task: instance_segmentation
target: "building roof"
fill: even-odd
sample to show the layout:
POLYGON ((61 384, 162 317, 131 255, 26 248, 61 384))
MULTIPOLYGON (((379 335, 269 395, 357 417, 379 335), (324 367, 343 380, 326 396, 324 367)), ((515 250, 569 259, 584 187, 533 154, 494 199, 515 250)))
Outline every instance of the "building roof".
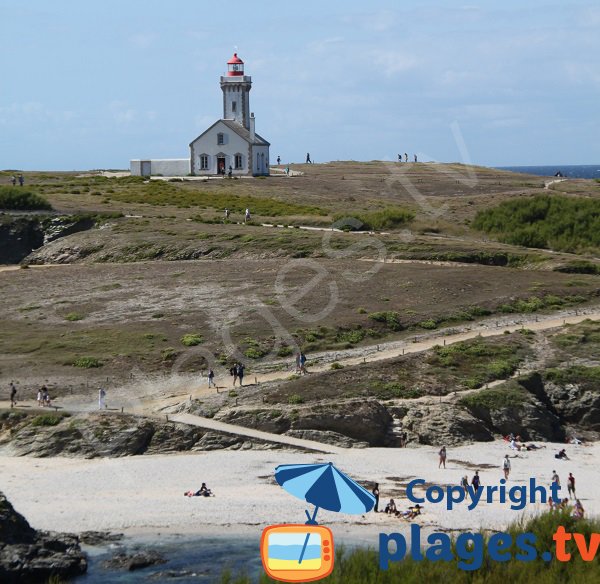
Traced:
POLYGON ((246 141, 254 145, 266 146, 270 146, 270 143, 260 136, 259 134, 255 133, 255 141, 251 143, 249 130, 233 120, 219 119, 190 143, 190 147, 195 142, 201 138, 218 124, 222 123, 231 130, 237 134, 246 141))
POLYGON ((238 57, 237 53, 234 53, 233 57, 229 60, 227 64, 244 64, 244 62, 238 57))

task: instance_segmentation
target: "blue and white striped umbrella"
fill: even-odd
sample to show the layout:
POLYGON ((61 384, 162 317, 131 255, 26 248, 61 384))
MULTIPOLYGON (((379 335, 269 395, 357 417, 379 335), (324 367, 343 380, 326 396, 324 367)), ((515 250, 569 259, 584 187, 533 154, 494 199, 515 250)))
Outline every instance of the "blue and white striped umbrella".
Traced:
POLYGON ((370 511, 375 503, 375 497, 369 492, 335 467, 332 462, 327 464, 314 464, 280 465, 275 469, 275 477, 279 485, 291 494, 312 504, 317 508, 312 519, 313 523, 318 507, 331 511, 352 514, 360 514, 370 511))

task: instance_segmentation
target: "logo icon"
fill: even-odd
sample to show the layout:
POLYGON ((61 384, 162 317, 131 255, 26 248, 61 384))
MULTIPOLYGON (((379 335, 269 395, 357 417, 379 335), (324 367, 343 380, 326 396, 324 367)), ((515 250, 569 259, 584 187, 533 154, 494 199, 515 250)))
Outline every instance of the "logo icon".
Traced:
POLYGON ((330 575, 334 567, 334 547, 333 534, 329 528, 317 525, 316 516, 320 508, 335 512, 354 514, 361 514, 370 511, 376 502, 374 496, 361 486, 336 468, 333 463, 320 464, 280 465, 275 470, 275 477, 279 485, 291 494, 315 506, 312 516, 308 510, 304 511, 307 518, 306 524, 286 524, 269 526, 264 529, 261 540, 261 557, 264 569, 269 577, 284 582, 309 582, 322 579, 330 575))

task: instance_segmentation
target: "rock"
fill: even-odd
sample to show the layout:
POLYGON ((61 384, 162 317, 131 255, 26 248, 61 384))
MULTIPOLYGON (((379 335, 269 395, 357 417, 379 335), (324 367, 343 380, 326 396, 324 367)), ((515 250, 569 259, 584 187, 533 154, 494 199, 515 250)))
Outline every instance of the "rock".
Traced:
POLYGON ((81 543, 91 546, 102 546, 106 544, 122 540, 124 536, 122 533, 114 533, 103 531, 86 531, 79 534, 79 539, 81 543))
POLYGON ((365 448, 369 447, 369 443, 364 441, 359 441, 339 433, 330 431, 314 430, 290 430, 284 433, 285 435, 306 440, 310 440, 345 448, 365 448))
POLYGON ((0 583, 5 584, 27 584, 44 583, 54 576, 61 578, 71 578, 85 573, 87 569, 87 560, 81 549, 78 537, 74 535, 37 531, 30 527, 26 519, 15 510, 5 496, 0 491, 0 583))
POLYGON ((589 390, 578 384, 568 384, 560 385, 554 382, 545 382, 544 388, 554 408, 565 423, 572 425, 585 430, 590 430, 596 432, 600 432, 600 392, 589 390))
POLYGON ((131 571, 139 570, 147 567, 166 563, 168 561, 159 553, 152 550, 146 551, 139 551, 131 554, 123 553, 116 554, 110 559, 103 562, 103 567, 110 569, 115 569, 131 571))
POLYGON ((402 431, 406 431, 409 443, 416 443, 432 445, 453 445, 462 444, 467 441, 491 441, 495 438, 483 421, 461 407, 447 403, 438 404, 416 404, 409 408, 402 420, 402 431))

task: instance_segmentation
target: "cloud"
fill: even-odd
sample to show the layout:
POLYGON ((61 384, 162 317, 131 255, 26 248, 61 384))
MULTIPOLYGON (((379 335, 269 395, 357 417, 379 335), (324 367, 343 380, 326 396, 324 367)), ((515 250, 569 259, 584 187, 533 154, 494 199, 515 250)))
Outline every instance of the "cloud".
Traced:
POLYGON ((155 43, 158 38, 158 34, 152 33, 147 32, 145 33, 137 33, 129 37, 129 42, 135 47, 139 49, 148 49, 155 43))
POLYGON ((108 106, 112 116, 114 120, 119 124, 128 124, 134 121, 138 116, 138 112, 133 108, 129 107, 127 103, 119 100, 114 100, 108 106))
POLYGON ((417 58, 408 53, 395 50, 373 50, 366 53, 368 59, 377 66, 386 77, 392 77, 399 73, 405 72, 415 68, 418 64, 417 58))

